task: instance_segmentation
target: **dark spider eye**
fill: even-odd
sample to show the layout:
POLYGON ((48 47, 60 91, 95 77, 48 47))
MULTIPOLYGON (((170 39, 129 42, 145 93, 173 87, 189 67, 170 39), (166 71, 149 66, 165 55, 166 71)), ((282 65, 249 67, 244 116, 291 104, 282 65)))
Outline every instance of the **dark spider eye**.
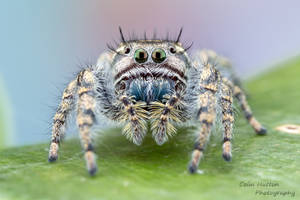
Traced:
POLYGON ((152 53, 152 58, 154 62, 159 63, 163 62, 166 58, 166 54, 164 50, 160 49, 155 49, 152 53))
POLYGON ((169 49, 172 54, 175 54, 176 52, 175 48, 174 47, 170 47, 170 49, 169 49))
POLYGON ((124 53, 127 54, 131 53, 130 52, 130 48, 128 47, 126 48, 124 53))
POLYGON ((143 49, 137 49, 134 54, 134 59, 135 57, 136 62, 141 63, 143 63, 147 61, 148 57, 148 56, 147 52, 143 49))

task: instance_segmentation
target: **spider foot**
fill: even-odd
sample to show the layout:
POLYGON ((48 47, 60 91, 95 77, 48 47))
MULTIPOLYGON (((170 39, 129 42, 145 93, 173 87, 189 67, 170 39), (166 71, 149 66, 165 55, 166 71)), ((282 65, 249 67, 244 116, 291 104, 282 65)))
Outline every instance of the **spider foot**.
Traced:
POLYGON ((192 158, 188 166, 188 171, 192 174, 193 174, 197 173, 199 164, 200 161, 203 156, 203 151, 198 149, 195 149, 192 154, 192 158))
POLYGON ((263 127, 262 127, 258 130, 256 130, 257 135, 266 135, 267 133, 267 129, 263 127))
POLYGON ((193 164, 194 163, 190 163, 188 167, 188 169, 189 173, 194 174, 197 172, 198 166, 193 164))
POLYGON ((223 152, 222 156, 224 160, 228 162, 232 160, 232 154, 229 152, 223 152))
POLYGON ((48 158, 48 162, 55 162, 57 160, 58 156, 58 149, 59 147, 57 143, 53 142, 52 142, 50 146, 49 154, 48 158))
POLYGON ((85 154, 86 164, 88 173, 92 176, 93 176, 97 173, 98 169, 96 162, 95 154, 91 151, 87 151, 85 154))
POLYGON ((228 140, 224 142, 223 145, 223 153, 222 155, 224 160, 229 162, 230 160, 231 162, 232 157, 231 148, 231 144, 230 140, 228 140))

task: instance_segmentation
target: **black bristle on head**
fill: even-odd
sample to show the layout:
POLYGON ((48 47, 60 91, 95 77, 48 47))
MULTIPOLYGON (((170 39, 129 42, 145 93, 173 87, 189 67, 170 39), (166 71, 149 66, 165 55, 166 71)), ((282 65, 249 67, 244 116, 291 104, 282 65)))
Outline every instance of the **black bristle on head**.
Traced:
POLYGON ((175 42, 178 43, 180 40, 182 34, 183 28, 181 26, 179 33, 175 42))
POLYGON ((124 43, 126 43, 126 41, 123 34, 121 27, 119 25, 119 30, 121 38, 121 41, 124 43))
POLYGON ((155 29, 154 28, 153 35, 152 39, 155 40, 157 39, 157 30, 155 29))
POLYGON ((113 40, 113 43, 107 43, 106 45, 109 50, 118 54, 119 54, 119 51, 118 53, 116 49, 119 47, 120 43, 121 42, 117 42, 116 40, 113 40))
POLYGON ((106 44, 108 49, 116 53, 117 53, 116 49, 110 44, 108 43, 106 44))
MULTIPOLYGON (((154 29, 152 38, 149 40, 158 40, 162 42, 167 42, 176 43, 182 45, 184 49, 186 51, 190 49, 192 47, 193 43, 192 43, 186 47, 183 46, 187 46, 183 44, 180 44, 183 42, 180 42, 181 36, 182 36, 183 28, 181 27, 177 36, 174 40, 170 38, 170 34, 171 33, 167 32, 165 39, 161 39, 157 38, 157 33, 156 29, 154 29)), ((119 26, 120 39, 121 43, 130 44, 130 42, 136 42, 140 40, 148 40, 146 31, 144 31, 144 33, 143 37, 139 37, 134 33, 136 32, 131 32, 128 37, 129 37, 127 41, 125 38, 121 27, 119 26)), ((107 44, 108 49, 116 53, 118 53, 116 50, 116 48, 121 44, 118 42, 114 41, 115 44, 107 44)))
POLYGON ((193 45, 193 41, 190 45, 184 48, 185 51, 189 50, 193 45))
POLYGON ((135 41, 139 40, 139 38, 137 34, 133 31, 132 34, 132 40, 135 41))
POLYGON ((171 40, 169 38, 169 31, 167 31, 166 38, 165 40, 167 41, 171 40))
MULTIPOLYGON (((138 37, 137 36, 133 31, 129 36, 129 38, 128 42, 125 38, 121 27, 119 25, 119 30, 121 38, 121 42, 126 43, 133 41, 137 41, 142 39, 138 37)), ((178 36, 177 35, 176 40, 170 39, 170 35, 169 31, 167 31, 165 39, 159 39, 163 41, 164 40, 169 42, 173 42, 176 43, 180 42, 181 35, 182 35, 183 28, 181 26, 178 36)), ((157 40, 157 32, 158 31, 154 30, 152 38, 152 40, 157 40)), ((146 31, 144 31, 143 40, 148 40, 146 31)), ((191 46, 187 47, 190 48, 190 47, 191 46)))
POLYGON ((126 42, 128 42, 140 40, 140 38, 136 35, 137 34, 133 31, 129 33, 129 41, 126 42))

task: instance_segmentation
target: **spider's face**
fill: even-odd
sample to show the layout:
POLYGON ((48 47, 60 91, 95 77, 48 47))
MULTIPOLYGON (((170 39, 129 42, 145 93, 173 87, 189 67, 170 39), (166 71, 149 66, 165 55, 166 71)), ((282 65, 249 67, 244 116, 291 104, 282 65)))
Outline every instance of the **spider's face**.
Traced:
POLYGON ((139 40, 121 44, 116 50, 112 64, 113 70, 115 77, 116 84, 124 81, 136 79, 151 80, 161 79, 172 80, 175 84, 179 81, 181 82, 185 82, 186 76, 186 70, 189 66, 188 62, 188 58, 184 48, 178 43, 166 41, 156 40, 139 40))

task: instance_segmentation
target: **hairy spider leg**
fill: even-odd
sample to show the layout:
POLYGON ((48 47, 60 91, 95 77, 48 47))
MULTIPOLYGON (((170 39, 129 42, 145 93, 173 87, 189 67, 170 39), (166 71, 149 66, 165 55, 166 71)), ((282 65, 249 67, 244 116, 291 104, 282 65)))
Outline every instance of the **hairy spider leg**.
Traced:
POLYGON ((234 120, 234 118, 232 106, 233 100, 232 91, 230 87, 223 82, 221 84, 221 96, 220 103, 222 110, 222 114, 223 134, 223 153, 222 155, 225 161, 231 161, 232 156, 231 149, 232 132, 234 120))
POLYGON ((70 82, 64 91, 62 95, 62 99, 60 104, 53 119, 53 121, 52 134, 50 147, 49 154, 48 158, 49 162, 53 162, 57 160, 58 156, 59 145, 63 137, 67 124, 67 120, 68 116, 73 109, 74 109, 74 105, 77 88, 77 80, 72 80, 74 81, 70 82))
MULTIPOLYGON (((196 173, 201 159, 207 143, 209 139, 213 125, 216 119, 216 115, 217 97, 216 93, 218 92, 220 78, 218 73, 215 69, 210 63, 204 62, 202 71, 200 75, 200 93, 198 97, 199 106, 198 110, 197 119, 200 124, 200 128, 197 133, 197 137, 192 154, 192 157, 188 169, 190 173, 196 173)), ((200 67, 199 65, 195 67, 200 67)))
POLYGON ((123 104, 124 108, 123 107, 124 111, 121 121, 127 121, 127 123, 123 129, 123 134, 129 139, 133 141, 136 145, 140 145, 141 144, 143 139, 146 134, 146 130, 147 130, 145 118, 148 118, 148 112, 142 108, 145 106, 143 103, 139 103, 133 104, 131 99, 126 95, 122 95, 119 99, 122 104, 123 104))
POLYGON ((182 99, 182 97, 180 93, 176 93, 170 97, 169 98, 165 104, 164 104, 160 102, 153 102, 151 105, 152 114, 151 112, 152 124, 152 134, 155 140, 158 145, 161 145, 167 141, 169 136, 176 134, 176 129, 172 123, 173 122, 179 122, 184 118, 181 114, 181 108, 177 106, 179 106, 183 104, 182 99))
POLYGON ((96 94, 95 87, 95 83, 96 79, 93 73, 89 70, 84 70, 78 74, 78 95, 77 118, 77 123, 79 130, 82 147, 84 151, 84 155, 86 162, 87 169, 90 175, 94 175, 97 171, 96 157, 92 143, 91 128, 94 125, 96 117, 95 116, 96 103, 95 94, 96 94))
POLYGON ((252 111, 247 101, 246 96, 242 89, 239 86, 235 85, 233 90, 234 94, 234 95, 238 101, 246 119, 247 119, 248 122, 256 132, 259 135, 263 135, 267 133, 267 129, 263 127, 253 115, 252 111))

